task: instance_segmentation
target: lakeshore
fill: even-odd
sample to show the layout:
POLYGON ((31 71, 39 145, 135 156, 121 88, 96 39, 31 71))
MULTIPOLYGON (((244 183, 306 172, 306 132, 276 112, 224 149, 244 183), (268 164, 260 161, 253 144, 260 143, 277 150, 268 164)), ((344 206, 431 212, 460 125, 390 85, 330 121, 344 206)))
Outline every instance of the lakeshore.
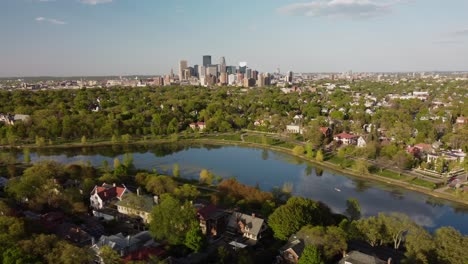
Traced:
MULTIPOLYGON (((29 144, 1 147, 5 149, 28 149, 32 150, 49 149, 57 149, 95 147, 125 146, 140 145, 154 145, 171 143, 186 144, 190 144, 199 143, 215 145, 235 146, 250 147, 277 151, 300 159, 307 162, 311 163, 320 168, 324 168, 340 174, 346 175, 358 178, 400 187, 404 189, 421 193, 437 198, 455 202, 467 206, 468 200, 457 197, 453 194, 438 191, 425 187, 412 184, 410 182, 381 176, 375 173, 370 173, 366 174, 360 173, 348 168, 343 168, 338 165, 328 161, 319 162, 314 159, 307 158, 305 155, 297 155, 292 151, 292 147, 304 142, 294 142, 283 139, 285 146, 281 146, 245 141, 243 136, 248 134, 230 133, 224 134, 209 134, 193 136, 192 134, 179 136, 176 139, 172 138, 146 139, 148 138, 134 139, 129 142, 114 142, 107 140, 93 141, 84 143, 78 142, 66 142, 44 146, 37 146, 33 144, 29 144)), ((257 133, 257 136, 268 136, 278 138, 279 135, 267 133, 257 133)), ((409 175, 401 174, 401 176, 411 177, 409 175)), ((252 135, 251 131, 248 135, 252 135)))

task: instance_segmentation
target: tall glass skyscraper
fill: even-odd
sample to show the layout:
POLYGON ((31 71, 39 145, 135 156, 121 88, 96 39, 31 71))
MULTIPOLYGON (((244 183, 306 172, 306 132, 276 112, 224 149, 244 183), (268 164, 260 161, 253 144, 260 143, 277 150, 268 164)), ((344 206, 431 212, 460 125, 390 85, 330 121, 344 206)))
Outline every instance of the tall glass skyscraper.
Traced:
POLYGON ((209 55, 204 55, 203 58, 203 66, 206 67, 210 66, 211 64, 211 56, 209 55))

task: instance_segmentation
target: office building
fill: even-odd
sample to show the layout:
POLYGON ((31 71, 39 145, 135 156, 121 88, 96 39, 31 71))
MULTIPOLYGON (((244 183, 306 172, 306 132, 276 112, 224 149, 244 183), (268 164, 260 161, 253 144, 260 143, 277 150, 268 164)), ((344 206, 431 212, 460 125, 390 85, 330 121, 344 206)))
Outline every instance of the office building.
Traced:
POLYGON ((203 66, 206 67, 210 66, 211 64, 211 57, 210 55, 207 55, 203 56, 203 66))
POLYGON ((181 60, 179 63, 179 80, 183 80, 184 78, 183 79, 184 74, 184 70, 188 67, 188 62, 185 60, 181 60))
POLYGON ((206 75, 206 67, 201 65, 197 67, 199 68, 198 70, 198 74, 200 79, 205 77, 206 75))
POLYGON ((217 77, 218 75, 218 67, 215 65, 208 65, 210 66, 206 67, 206 75, 211 75, 217 77))
POLYGON ((193 72, 192 76, 194 76, 198 78, 199 78, 199 65, 194 65, 193 68, 193 72))
POLYGON ((232 74, 236 74, 237 73, 236 68, 236 66, 227 66, 226 69, 226 71, 228 75, 232 74))
POLYGON ((228 85, 235 85, 237 82, 237 75, 233 74, 229 74, 228 79, 228 85))
POLYGON ((220 70, 219 68, 220 73, 226 73, 227 71, 227 69, 225 57, 221 57, 220 60, 220 70))
POLYGON ((226 72, 221 72, 220 74, 219 83, 222 85, 226 85, 228 82, 228 76, 226 72))
POLYGON ((246 78, 248 79, 252 78, 252 69, 248 68, 247 67, 245 74, 246 78))

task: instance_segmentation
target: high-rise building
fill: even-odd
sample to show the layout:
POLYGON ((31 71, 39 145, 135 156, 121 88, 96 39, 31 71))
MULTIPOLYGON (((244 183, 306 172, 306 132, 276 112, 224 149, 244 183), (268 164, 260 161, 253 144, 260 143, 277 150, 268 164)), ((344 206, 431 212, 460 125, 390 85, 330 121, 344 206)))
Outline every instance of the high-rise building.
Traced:
POLYGON ((236 66, 228 66, 227 65, 226 70, 229 75, 232 74, 236 74, 236 66))
POLYGON ((237 81, 237 75, 233 74, 229 74, 228 79, 228 84, 231 85, 235 85, 237 81))
POLYGON ((206 75, 206 67, 201 65, 197 67, 199 68, 198 71, 199 77, 201 80, 202 76, 204 78, 206 75))
POLYGON ((191 74, 191 69, 189 68, 187 68, 183 70, 183 80, 189 80, 192 75, 191 74))
POLYGON ((226 73, 227 71, 227 69, 225 57, 221 57, 220 60, 220 73, 226 73))
POLYGON ((203 58, 203 66, 206 67, 210 66, 211 64, 211 56, 209 55, 204 55, 203 58))
POLYGON ((293 80, 293 73, 292 71, 288 71, 286 77, 285 76, 285 81, 291 83, 293 80))
POLYGON ((179 63, 179 80, 183 80, 184 75, 184 71, 188 66, 188 62, 185 60, 181 60, 179 63))
POLYGON ((252 69, 248 68, 246 70, 246 78, 248 79, 252 78, 252 69))
POLYGON ((220 74, 219 83, 222 85, 226 85, 228 82, 228 76, 226 72, 221 72, 220 74))
POLYGON ((206 73, 207 75, 211 75, 217 77, 218 75, 218 69, 216 65, 209 65, 206 69, 206 73))
POLYGON ((193 76, 194 76, 198 78, 199 76, 199 65, 194 65, 193 68, 193 76))
POLYGON ((256 80, 258 79, 258 75, 259 75, 258 71, 254 70, 252 72, 252 78, 256 80))

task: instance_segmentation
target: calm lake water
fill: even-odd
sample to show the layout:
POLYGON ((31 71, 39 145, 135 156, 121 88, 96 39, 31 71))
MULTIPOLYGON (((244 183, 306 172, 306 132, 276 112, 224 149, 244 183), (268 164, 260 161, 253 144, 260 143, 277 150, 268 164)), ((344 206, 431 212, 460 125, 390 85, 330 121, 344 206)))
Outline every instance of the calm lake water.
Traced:
MULTIPOLYGON (((358 199, 364 216, 375 215, 379 212, 401 212, 407 214, 419 224, 426 227, 431 231, 440 226, 451 226, 468 235, 468 207, 455 203, 431 197, 427 195, 384 184, 342 175, 325 170, 318 169, 312 164, 283 153, 261 149, 230 146, 164 144, 160 145, 121 147, 123 146, 43 150, 31 153, 31 160, 35 162, 41 160, 53 160, 64 163, 89 162, 94 166, 101 166, 106 159, 112 166, 114 157, 122 158, 124 153, 132 153, 135 167, 149 170, 156 169, 160 172, 170 173, 174 162, 179 164, 182 177, 198 179, 200 170, 207 169, 224 178, 235 177, 242 183, 254 186, 258 184, 262 190, 270 191, 275 187, 282 187, 284 183, 291 183, 293 187, 293 194, 321 201, 331 207, 334 212, 343 213, 346 207, 346 200, 351 197, 358 199)), ((18 152, 18 158, 22 159, 22 154, 18 152)))

